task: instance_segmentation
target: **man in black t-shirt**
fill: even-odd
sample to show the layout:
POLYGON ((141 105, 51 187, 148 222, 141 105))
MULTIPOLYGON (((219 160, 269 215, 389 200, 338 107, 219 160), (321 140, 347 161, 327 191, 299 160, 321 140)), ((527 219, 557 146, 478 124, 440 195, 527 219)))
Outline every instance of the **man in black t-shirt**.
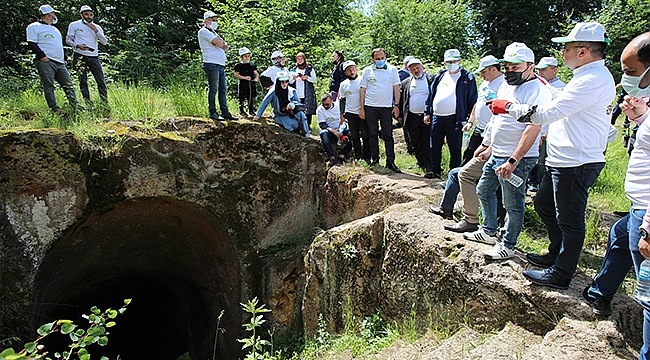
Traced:
POLYGON ((252 62, 250 62, 251 52, 248 48, 244 47, 239 50, 240 62, 234 66, 235 76, 239 81, 238 92, 240 115, 244 117, 255 115, 255 107, 253 102, 257 94, 257 90, 258 74, 256 65, 252 62), (247 101, 248 107, 248 112, 245 111, 244 105, 247 101))

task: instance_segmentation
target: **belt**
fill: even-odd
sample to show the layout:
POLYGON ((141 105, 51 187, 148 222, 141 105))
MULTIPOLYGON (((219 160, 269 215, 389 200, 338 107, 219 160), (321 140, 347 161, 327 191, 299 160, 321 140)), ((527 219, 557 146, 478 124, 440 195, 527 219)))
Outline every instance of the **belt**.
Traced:
POLYGON ((424 116, 424 113, 416 113, 409 111, 408 113, 413 115, 420 116, 424 116))

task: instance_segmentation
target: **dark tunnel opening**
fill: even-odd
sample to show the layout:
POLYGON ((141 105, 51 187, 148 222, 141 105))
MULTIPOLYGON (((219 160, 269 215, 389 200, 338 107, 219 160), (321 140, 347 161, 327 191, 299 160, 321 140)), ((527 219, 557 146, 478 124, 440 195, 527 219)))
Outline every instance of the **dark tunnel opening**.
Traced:
MULTIPOLYGON (((58 319, 69 319, 87 328, 87 320, 81 318, 81 314, 89 314, 91 306, 118 309, 126 298, 133 298, 126 312, 115 319, 117 325, 110 329, 109 342, 105 348, 93 347, 90 351, 94 358, 103 355, 113 359, 175 359, 188 352, 192 359, 212 359, 218 315, 224 311, 219 327, 226 331, 220 332, 215 359, 233 359, 240 353, 236 338, 240 333, 241 311, 239 307, 241 288, 240 266, 236 252, 218 220, 206 210, 196 205, 165 198, 131 200, 117 204, 92 214, 78 223, 51 247, 41 264, 35 280, 33 313, 31 322, 34 329, 43 324, 58 319)), ((60 351, 64 339, 51 338, 46 344, 50 351, 60 351)))

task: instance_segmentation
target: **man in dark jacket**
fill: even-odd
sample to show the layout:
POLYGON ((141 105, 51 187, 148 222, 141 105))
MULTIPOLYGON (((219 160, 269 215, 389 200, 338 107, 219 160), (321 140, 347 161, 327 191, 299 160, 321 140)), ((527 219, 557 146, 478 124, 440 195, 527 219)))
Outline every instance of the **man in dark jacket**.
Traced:
POLYGON ((446 137, 450 155, 450 170, 461 165, 462 130, 463 126, 470 115, 478 96, 475 78, 472 74, 460 66, 461 60, 459 49, 448 49, 444 54, 445 69, 437 74, 430 88, 430 93, 426 103, 424 122, 430 125, 431 147, 431 165, 429 171, 425 176, 429 178, 441 178, 442 169, 441 165, 442 151, 442 146, 446 137))
POLYGON ((434 76, 426 73, 420 60, 416 58, 412 58, 407 64, 409 71, 411 75, 402 81, 401 86, 401 93, 399 107, 400 113, 398 120, 403 126, 405 137, 410 140, 418 166, 424 170, 427 171, 431 162, 429 147, 429 125, 424 123, 424 113, 426 101, 429 95, 430 87, 434 76))

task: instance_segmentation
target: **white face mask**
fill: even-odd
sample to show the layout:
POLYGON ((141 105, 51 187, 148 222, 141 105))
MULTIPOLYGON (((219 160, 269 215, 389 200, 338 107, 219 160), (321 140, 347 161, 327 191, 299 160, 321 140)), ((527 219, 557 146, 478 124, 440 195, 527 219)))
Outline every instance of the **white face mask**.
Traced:
POLYGON ((209 24, 209 28, 216 31, 218 27, 218 26, 217 22, 213 21, 209 24))
POLYGON ((639 84, 642 78, 647 74, 650 69, 650 65, 640 76, 631 76, 623 73, 620 83, 624 90, 630 95, 639 98, 645 96, 650 96, 650 87, 643 89, 639 88, 639 84))
POLYGON ((448 71, 452 72, 456 71, 460 68, 460 64, 458 63, 446 63, 445 66, 448 71))
POLYGON ((52 20, 52 25, 53 25, 57 24, 58 20, 58 17, 54 17, 52 20))

